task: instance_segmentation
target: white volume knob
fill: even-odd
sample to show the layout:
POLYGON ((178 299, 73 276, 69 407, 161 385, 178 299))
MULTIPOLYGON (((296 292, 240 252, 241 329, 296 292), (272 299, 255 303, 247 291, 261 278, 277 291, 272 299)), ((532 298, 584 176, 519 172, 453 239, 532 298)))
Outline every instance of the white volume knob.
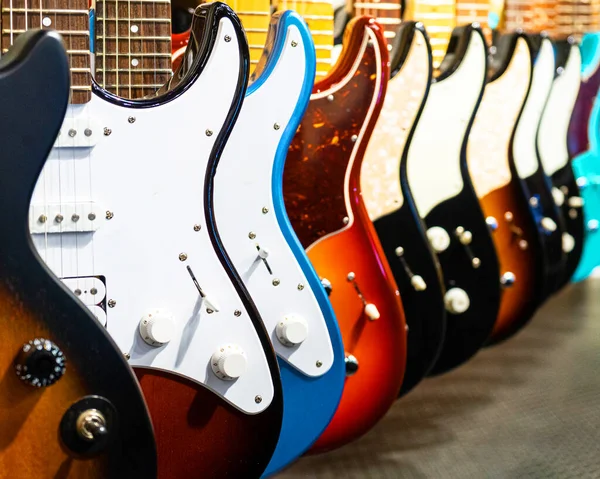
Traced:
POLYGON ((564 203, 565 199, 565 195, 564 194, 560 189, 556 187, 552 187, 552 194, 555 204, 559 207, 561 207, 564 203))
POLYGON ((550 218, 548 217, 543 217, 541 220, 541 224, 545 231, 550 232, 550 233, 556 231, 557 227, 556 223, 550 218))
POLYGON ((165 310, 157 309, 149 312, 144 316, 142 318, 139 324, 139 331, 142 338, 146 343, 152 346, 161 346, 171 341, 175 330, 175 322, 172 314, 165 310))
POLYGON ((445 293, 444 300, 447 311, 453 314, 459 314, 463 313, 468 310, 470 304, 470 300, 468 295, 463 289, 459 288, 451 288, 445 293))
POLYGON ((450 237, 444 228, 438 226, 434 226, 427 230, 427 236, 430 242, 433 249, 438 253, 445 251, 450 245, 450 237))
POLYGON ((290 315, 286 315, 277 325, 276 330, 276 334, 280 342, 286 346, 292 347, 305 341, 308 335, 308 324, 302 317, 290 315))
POLYGON ((562 248, 565 253, 569 253, 572 252, 575 246, 575 240, 573 236, 568 233, 564 232, 562 236, 562 248))
POLYGON ((246 353, 237 345, 229 344, 222 347, 212 355, 210 363, 213 371, 216 376, 223 380, 233 381, 241 376, 246 371, 247 363, 246 353))

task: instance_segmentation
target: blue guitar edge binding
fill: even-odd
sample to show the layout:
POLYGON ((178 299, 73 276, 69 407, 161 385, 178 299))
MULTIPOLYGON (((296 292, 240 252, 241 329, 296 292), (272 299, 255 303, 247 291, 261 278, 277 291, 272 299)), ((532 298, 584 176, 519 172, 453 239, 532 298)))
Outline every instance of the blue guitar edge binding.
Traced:
POLYGON ((260 76, 248 86, 247 97, 258 89, 272 73, 284 47, 289 27, 295 26, 301 34, 305 51, 306 67, 302 90, 292 117, 283 134, 277 149, 273 167, 272 190, 274 209, 278 223, 287 242, 302 269, 323 313, 332 345, 335 360, 328 372, 319 377, 310 377, 301 373, 284 360, 278 357, 283 389, 284 403, 284 417, 279 441, 273 456, 262 477, 270 476, 289 465, 305 452, 318 438, 332 419, 341 398, 345 376, 344 349, 340 331, 330 302, 317 274, 309 260, 293 229, 286 212, 283 196, 283 172, 288 149, 306 110, 314 83, 316 68, 316 54, 311 34, 304 20, 294 11, 276 12, 272 18, 271 27, 276 29, 275 39, 272 45, 267 44, 264 55, 268 55, 267 62, 260 76), (308 382, 311 395, 306 395, 308 382))

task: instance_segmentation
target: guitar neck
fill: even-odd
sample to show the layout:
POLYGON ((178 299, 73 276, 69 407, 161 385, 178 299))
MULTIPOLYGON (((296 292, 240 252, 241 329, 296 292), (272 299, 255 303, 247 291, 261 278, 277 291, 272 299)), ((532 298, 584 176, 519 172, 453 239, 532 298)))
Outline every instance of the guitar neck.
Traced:
POLYGON ((282 11, 290 9, 295 11, 302 16, 308 25, 312 35, 315 46, 317 61, 316 74, 317 78, 325 76, 331 68, 332 64, 332 56, 334 28, 334 14, 332 0, 279 0, 276 6, 278 11, 282 11))
POLYGON ((266 41, 271 13, 271 6, 269 0, 224 0, 237 14, 245 30, 250 50, 250 60, 253 65, 257 64, 262 55, 266 41))
POLYGON ((91 81, 89 25, 89 15, 88 0, 47 0, 42 4, 41 0, 1 0, 2 12, 1 50, 4 54, 14 42, 18 35, 30 29, 54 29, 63 36, 64 43, 69 57, 71 90, 70 103, 75 104, 82 104, 88 102, 91 97, 91 81))
MULTIPOLYGON (((402 10, 401 0, 392 0, 384 2, 380 2, 371 0, 366 0, 353 3, 354 16, 360 16, 367 15, 375 17, 377 21, 384 29, 384 37, 389 40, 395 38, 398 27, 401 22, 402 10)), ((388 42, 388 49, 391 49, 391 42, 388 42)))
POLYGON ((458 25, 462 25, 476 22, 480 24, 488 45, 491 45, 492 41, 492 31, 489 25, 488 21, 490 10, 490 0, 457 0, 456 5, 456 21, 458 25))
POLYGON ((405 16, 413 20, 422 22, 425 26, 430 39, 434 68, 438 68, 444 57, 453 30, 456 25, 456 0, 417 0, 408 4, 407 12, 405 16))
POLYGON ((171 13, 169 0, 96 0, 95 79, 101 87, 119 96, 131 99, 138 98, 154 93, 167 82, 171 74, 171 13))
POLYGON ((539 13, 537 2, 529 0, 505 0, 504 15, 504 26, 506 31, 514 31, 518 29, 521 29, 530 33, 539 33, 540 29, 538 25, 539 13))
POLYGON ((553 22, 547 29, 550 34, 553 38, 562 39, 572 36, 580 40, 584 33, 594 31, 598 31, 599 27, 598 22, 599 14, 598 10, 600 6, 599 2, 595 1, 593 3, 589 0, 554 0, 553 3, 555 13, 553 17, 553 22))

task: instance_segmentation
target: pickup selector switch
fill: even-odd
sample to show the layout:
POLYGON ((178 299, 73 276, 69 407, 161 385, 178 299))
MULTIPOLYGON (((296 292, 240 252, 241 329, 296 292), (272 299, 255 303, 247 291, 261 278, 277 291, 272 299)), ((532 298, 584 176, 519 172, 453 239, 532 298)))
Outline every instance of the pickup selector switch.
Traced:
POLYGON ((434 226, 427 230, 427 236, 429 240, 431 245, 435 252, 440 253, 444 251, 449 247, 450 243, 450 236, 444 228, 438 226, 434 226))
POLYGON ((572 252, 575 246, 575 240, 573 236, 568 233, 564 232, 562 236, 562 248, 565 253, 569 253, 572 252))
POLYGON ((468 295, 463 289, 454 287, 448 290, 444 297, 445 306, 448 312, 452 314, 461 314, 468 310, 470 306, 470 300, 468 295))
POLYGON ((548 217, 543 217, 540 222, 542 227, 546 232, 551 233, 557 230, 557 225, 554 220, 548 217))
POLYGON ((175 330, 175 322, 172 314, 166 310, 156 309, 143 316, 139 324, 139 331, 142 338, 149 345, 157 347, 161 346, 171 341, 175 330))
POLYGON ((219 378, 223 380, 232 381, 238 378, 246 372, 247 362, 246 354, 242 348, 237 345, 229 344, 222 347, 212 355, 210 363, 214 374, 219 378))
POLYGON ((292 315, 287 315, 277 324, 276 331, 277 337, 282 344, 289 347, 292 347, 302 343, 306 340, 309 331, 307 322, 301 317, 292 315))

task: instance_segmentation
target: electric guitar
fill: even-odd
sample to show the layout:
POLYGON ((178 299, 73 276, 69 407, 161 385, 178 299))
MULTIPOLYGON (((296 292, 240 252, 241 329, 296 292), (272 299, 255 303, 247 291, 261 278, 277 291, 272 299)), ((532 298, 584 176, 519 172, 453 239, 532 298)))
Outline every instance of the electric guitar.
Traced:
POLYGON ((350 22, 345 33, 343 50, 333 70, 322 80, 315 84, 308 108, 289 150, 284 171, 284 193, 285 205, 292 224, 315 269, 330 292, 330 298, 342 333, 346 354, 347 377, 341 402, 330 424, 310 451, 321 452, 340 447, 367 432, 386 412, 396 399, 402 383, 406 358, 406 334, 404 316, 397 288, 360 194, 360 170, 366 144, 380 112, 389 76, 387 47, 381 29, 371 17, 361 17, 350 22))
POLYGON ((343 391, 345 375, 344 349, 338 325, 324 289, 289 223, 282 197, 282 177, 287 151, 309 101, 315 77, 316 60, 310 32, 301 17, 293 11, 273 14, 264 55, 256 67, 238 119, 222 155, 215 181, 214 211, 223 244, 257 306, 279 359, 284 399, 284 416, 279 442, 265 475, 273 474, 303 454, 321 434, 335 413, 343 391), (232 212, 231 199, 234 197, 244 199, 232 212))
POLYGON ((482 97, 486 79, 487 61, 486 43, 480 28, 469 25, 454 30, 439 75, 433 79, 426 102, 409 145, 407 155, 407 176, 415 205, 427 227, 427 236, 440 261, 446 290, 444 301, 447 312, 447 327, 443 349, 432 371, 433 375, 445 372, 470 359, 485 343, 493 328, 498 311, 500 296, 498 259, 489 228, 474 190, 467 167, 466 144, 474 117, 482 97), (436 139, 432 141, 432 131, 436 139))
MULTIPOLYGON (((152 426, 139 386, 122 354, 94 318, 54 277, 43 264, 32 245, 28 229, 29 203, 36 181, 63 121, 69 92, 68 62, 61 38, 55 33, 32 30, 20 36, 0 61, 0 133, 2 137, 2 150, 0 154, 0 208, 7 225, 0 235, 0 317, 3 345, 0 356, 3 377, 0 389, 0 477, 31 479, 43 477, 78 478, 99 478, 133 476, 156 478, 156 448, 152 426)), ((3 4, 3 15, 9 14, 14 26, 23 29, 25 14, 33 15, 33 10, 17 5, 10 12, 3 4)), ((2 53, 10 46, 7 36, 2 35, 2 53)), ((52 11, 38 8, 36 14, 47 15, 52 11)), ((80 61, 89 64, 89 54, 80 61)))
POLYGON ((467 148, 467 159, 469 171, 483 211, 494 230, 492 235, 500 264, 502 290, 500 308, 490 341, 496 342, 514 332, 529 320, 540 303, 543 294, 545 267, 541 241, 534 218, 528 206, 528 198, 514 167, 514 138, 516 129, 530 89, 532 70, 532 59, 528 40, 523 33, 504 34, 498 41, 489 80, 469 137, 467 148))
MULTIPOLYGON (((420 382, 433 366, 441 350, 445 333, 446 313, 443 299, 445 292, 439 264, 429 244, 423 223, 415 207, 406 176, 406 158, 404 154, 428 92, 432 74, 431 51, 426 33, 421 25, 414 22, 405 22, 398 27, 392 20, 400 21, 400 9, 394 10, 387 7, 380 10, 388 15, 378 19, 386 30, 387 36, 393 38, 390 69, 391 75, 383 107, 363 159, 361 174, 362 197, 370 218, 373 222, 402 299, 408 328, 407 343, 407 362, 401 394, 405 394, 420 382), (397 19, 391 17, 391 12, 397 12, 397 19)), ((361 15, 364 10, 378 10, 378 3, 355 3, 356 14, 361 15)))
MULTIPOLYGON (((190 48, 181 67, 157 96, 138 100, 123 100, 73 71, 74 84, 82 94, 69 109, 59 137, 40 176, 30 207, 30 227, 34 244, 44 261, 98 318, 136 370, 150 410, 157 437, 160 476, 259 476, 267 465, 278 441, 283 411, 278 365, 259 315, 222 245, 213 210, 215 169, 245 95, 248 60, 245 37, 236 15, 221 2, 197 8, 194 17, 190 48)), ((56 6, 67 10, 55 16, 58 27, 76 38, 87 38, 87 1, 77 24, 66 4, 56 6)), ((140 41, 150 48, 154 39, 129 28, 119 40, 120 54, 135 58, 140 41)), ((97 5, 98 17, 114 18, 127 5, 120 0, 97 5)), ((105 35, 108 55, 112 36, 96 24, 98 44, 105 35)), ((136 25, 121 14, 118 22, 136 25)), ((84 47, 73 43, 74 55, 84 47)), ((9 39, 17 32, 3 33, 9 39)))

